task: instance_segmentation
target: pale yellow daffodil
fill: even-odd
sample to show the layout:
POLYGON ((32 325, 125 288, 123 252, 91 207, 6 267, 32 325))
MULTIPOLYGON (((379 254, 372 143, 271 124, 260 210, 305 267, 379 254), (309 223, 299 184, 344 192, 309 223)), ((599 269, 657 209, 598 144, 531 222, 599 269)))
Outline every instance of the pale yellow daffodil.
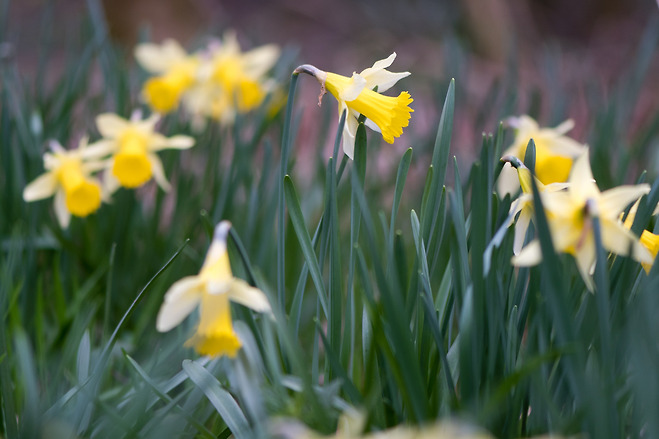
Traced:
POLYGON ((306 73, 315 77, 321 85, 321 97, 328 90, 338 101, 339 116, 346 110, 347 114, 342 137, 343 152, 352 160, 354 153, 355 137, 358 126, 358 119, 360 114, 366 117, 365 125, 377 132, 381 133, 384 140, 388 143, 393 143, 395 138, 403 134, 403 128, 408 126, 413 109, 408 106, 414 101, 406 90, 402 92, 396 97, 381 95, 401 79, 410 76, 409 72, 394 73, 386 70, 394 61, 397 53, 393 53, 388 58, 378 61, 371 67, 349 77, 323 71, 311 65, 305 64, 295 69, 294 73, 306 73), (376 86, 378 91, 372 91, 376 86))
POLYGON ((136 188, 150 180, 152 176, 161 188, 167 191, 171 188, 165 175, 162 163, 156 152, 165 149, 186 149, 194 146, 194 139, 188 136, 179 135, 168 138, 155 131, 155 126, 161 117, 156 114, 144 120, 137 111, 129 121, 115 114, 107 113, 97 116, 96 123, 98 129, 103 138, 92 145, 97 149, 113 156, 109 161, 110 173, 106 173, 106 186, 110 192, 116 190, 119 185, 129 188, 136 188))
MULTIPOLYGON (((573 128, 574 124, 573 120, 567 120, 553 128, 540 128, 537 122, 529 116, 523 115, 518 117, 510 117, 505 121, 507 125, 515 129, 515 137, 512 143, 502 155, 518 157, 524 159, 529 140, 533 138, 535 145, 535 177, 544 184, 567 181, 574 159, 586 152, 586 146, 564 135, 573 128)), ((507 165, 502 171, 498 184, 498 190, 500 194, 512 193, 519 189, 517 177, 507 165)))
POLYGON ((200 311, 200 319, 195 333, 185 344, 193 347, 202 355, 218 356, 225 355, 233 358, 242 345, 233 329, 230 311, 230 300, 261 312, 269 312, 271 308, 267 298, 261 290, 250 286, 243 280, 233 277, 230 266, 226 243, 231 224, 227 221, 222 221, 216 226, 213 239, 200 272, 198 275, 185 277, 172 285, 167 292, 157 317, 156 327, 159 332, 166 332, 176 326, 198 306, 200 311))
POLYGON ((200 61, 199 57, 195 55, 189 55, 175 40, 167 39, 160 45, 149 43, 144 43, 137 46, 135 50, 135 56, 139 64, 150 73, 157 75, 145 82, 142 93, 144 99, 155 112, 166 113, 171 111, 177 107, 183 94, 195 83, 200 61))
MULTIPOLYGON (((659 235, 653 233, 648 230, 643 230, 643 231, 640 237, 640 243, 649 251, 652 256, 653 260, 651 263, 642 263, 643 267, 648 274, 659 252, 659 235)), ((631 208, 623 224, 627 229, 631 229, 635 218, 640 201, 640 198, 631 208)), ((659 206, 658 204, 653 213, 655 215, 659 214, 659 206)))
POLYGON ((23 192, 23 199, 27 202, 35 201, 54 196, 54 203, 55 213, 61 228, 68 228, 72 214, 79 217, 84 217, 94 212, 99 208, 104 197, 100 183, 92 174, 104 168, 106 163, 100 159, 104 153, 97 148, 87 147, 87 137, 81 139, 77 149, 66 150, 57 141, 50 141, 51 152, 46 152, 43 156, 45 173, 27 185, 23 192))
MULTIPOLYGON (((578 269, 589 290, 593 290, 591 272, 596 260, 596 252, 592 221, 595 216, 599 219, 603 247, 610 252, 626 256, 631 252, 632 257, 642 263, 652 263, 652 256, 633 234, 619 222, 619 215, 630 204, 649 192, 650 188, 647 184, 616 187, 601 193, 593 179, 587 152, 576 159, 568 182, 569 186, 566 191, 553 192, 541 194, 543 206, 546 212, 553 244, 557 252, 569 253, 575 257, 578 269)), ((521 251, 519 255, 513 257, 513 265, 528 266, 538 264, 542 258, 539 240, 534 240, 521 251)))
POLYGON ((274 66, 280 54, 279 47, 271 43, 242 53, 235 32, 227 32, 221 41, 211 43, 203 57, 204 61, 199 70, 199 81, 186 94, 183 99, 184 104, 193 116, 202 115, 216 119, 225 124, 229 124, 234 121, 236 114, 244 114, 260 106, 267 95, 275 90, 275 82, 264 75, 274 66))
POLYGON ((501 160, 511 164, 517 171, 522 193, 511 205, 509 214, 510 220, 508 226, 515 222, 513 250, 515 255, 520 253, 531 221, 534 214, 532 189, 531 184, 531 178, 535 178, 539 192, 554 192, 566 189, 570 185, 567 183, 552 183, 548 185, 542 184, 537 178, 533 177, 529 169, 516 157, 504 156, 501 160), (516 222, 515 218, 519 212, 516 222))

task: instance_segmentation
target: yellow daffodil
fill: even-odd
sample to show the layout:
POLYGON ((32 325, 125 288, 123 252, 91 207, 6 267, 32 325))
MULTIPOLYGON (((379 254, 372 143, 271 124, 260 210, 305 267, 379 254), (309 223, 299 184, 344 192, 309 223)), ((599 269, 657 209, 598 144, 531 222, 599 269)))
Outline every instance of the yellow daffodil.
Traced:
MULTIPOLYGON (((619 215, 627 206, 649 192, 650 188, 647 184, 617 187, 601 193, 593 179, 587 152, 576 159, 568 182, 569 186, 566 191, 542 192, 542 201, 546 212, 553 243, 556 251, 572 254, 576 260, 578 268, 588 288, 592 291, 593 286, 590 274, 596 260, 596 253, 592 222, 592 218, 597 217, 600 223, 602 244, 605 249, 616 254, 627 255, 631 251, 631 256, 642 263, 652 263, 652 256, 633 234, 619 222, 619 215)), ((520 266, 536 265, 541 259, 541 251, 539 243, 536 239, 525 247, 517 256, 513 257, 513 264, 520 266)))
POLYGON ((100 207, 103 196, 99 181, 92 177, 93 173, 104 168, 105 164, 100 158, 103 154, 99 149, 87 146, 87 138, 82 138, 77 149, 65 150, 57 141, 51 141, 49 146, 52 152, 45 152, 43 159, 46 172, 26 186, 23 192, 23 197, 26 202, 36 201, 55 195, 54 203, 55 211, 59 224, 63 229, 69 226, 71 214, 80 217, 84 217, 94 212, 100 207))
MULTIPOLYGON (((521 116, 508 118, 505 123, 516 130, 516 134, 514 139, 503 155, 524 158, 529 141, 533 139, 536 147, 535 174, 536 178, 544 184, 567 181, 573 163, 573 159, 583 154, 586 150, 586 146, 564 135, 573 128, 574 124, 572 120, 567 120, 554 128, 540 128, 535 120, 525 114, 521 116)), ((500 176, 498 186, 499 194, 514 193, 519 187, 515 173, 506 165, 500 176)))
POLYGON ((198 275, 185 277, 172 285, 165 295, 164 302, 158 313, 156 327, 159 332, 167 332, 177 325, 196 308, 200 308, 200 319, 195 333, 185 344, 194 347, 200 354, 214 356, 226 355, 233 358, 242 345, 233 329, 230 311, 230 300, 261 312, 270 312, 270 305, 264 293, 257 288, 249 286, 245 281, 232 276, 226 244, 227 237, 231 224, 227 221, 222 221, 216 226, 213 239, 200 272, 198 275))
POLYGON ((184 49, 175 41, 167 38, 162 45, 147 43, 138 45, 135 50, 135 56, 138 62, 144 69, 153 74, 158 75, 146 81, 142 91, 143 97, 152 109, 157 112, 164 113, 171 111, 177 107, 183 93, 191 87, 195 82, 200 60, 196 55, 188 55, 184 49))
MULTIPOLYGON (((640 242, 650 253, 653 259, 651 263, 642 263, 643 267, 648 274, 659 252, 659 235, 653 233, 648 230, 643 230, 640 238, 640 242)), ((640 202, 640 198, 632 207, 623 224, 627 229, 631 229, 640 202)), ((655 215, 659 214, 659 206, 658 204, 653 213, 655 215)), ((622 213, 619 217, 623 217, 622 213)))
POLYGON ((547 185, 542 184, 537 178, 533 177, 530 171, 518 158, 509 156, 504 156, 501 160, 511 164, 517 171, 522 193, 511 205, 509 216, 510 220, 509 226, 515 220, 515 216, 520 213, 515 223, 515 230, 513 248, 514 255, 520 254, 527 232, 529 225, 534 214, 533 203, 533 198, 531 184, 531 178, 535 178, 539 191, 548 193, 563 190, 568 187, 568 183, 554 183, 547 185))
POLYGON ((414 110, 409 107, 413 100, 407 91, 403 91, 396 97, 381 95, 402 78, 409 76, 410 72, 394 73, 386 70, 394 61, 397 54, 393 53, 388 58, 378 61, 371 67, 349 77, 323 71, 311 65, 305 64, 295 69, 294 73, 306 73, 315 77, 321 85, 321 97, 328 90, 339 102, 339 116, 347 109, 347 115, 342 137, 343 149, 348 158, 353 158, 355 139, 360 113, 366 117, 365 125, 375 131, 380 132, 386 142, 391 143, 403 133, 403 128, 408 126, 411 114, 414 110), (377 86, 377 92, 372 90, 377 86))
POLYGON ((109 165, 111 172, 109 176, 106 172, 106 184, 110 192, 116 189, 119 185, 129 188, 138 187, 150 180, 152 175, 160 187, 167 191, 171 187, 165 175, 162 163, 156 152, 165 149, 186 149, 193 146, 194 141, 190 136, 179 135, 168 138, 159 133, 155 132, 155 126, 159 120, 159 116, 155 114, 146 119, 141 119, 141 115, 137 111, 129 121, 115 114, 107 113, 97 116, 96 121, 97 127, 103 138, 94 144, 95 148, 112 155, 109 165))
POLYGON ((234 32, 227 32, 221 41, 209 45, 208 51, 204 55, 205 61, 199 71, 199 82, 184 96, 184 104, 193 115, 202 115, 214 118, 225 124, 232 123, 236 115, 246 113, 260 106, 268 94, 275 90, 275 82, 264 76, 275 65, 281 50, 275 45, 271 44, 259 47, 243 53, 234 32))

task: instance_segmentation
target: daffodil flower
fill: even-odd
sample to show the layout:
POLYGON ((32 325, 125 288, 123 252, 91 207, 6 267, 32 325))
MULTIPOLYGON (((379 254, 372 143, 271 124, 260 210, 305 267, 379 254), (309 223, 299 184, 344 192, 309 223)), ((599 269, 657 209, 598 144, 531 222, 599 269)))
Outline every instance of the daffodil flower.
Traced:
POLYGON ((545 192, 550 193, 566 189, 569 183, 552 183, 548 185, 542 184, 537 178, 533 177, 530 171, 517 157, 505 156, 500 160, 511 164, 517 171, 522 193, 511 205, 509 216, 510 220, 509 227, 515 221, 515 227, 513 249, 515 255, 519 254, 522 248, 528 229, 530 223, 534 214, 533 203, 533 198, 531 184, 531 178, 535 178, 536 183, 540 193, 545 192), (515 216, 520 213, 516 221, 515 216))
POLYGON ((195 333, 185 344, 194 347, 200 354, 214 356, 226 355, 233 358, 242 345, 233 329, 230 311, 230 300, 261 312, 269 312, 271 308, 265 294, 257 288, 249 286, 245 281, 232 276, 226 244, 227 237, 231 224, 227 221, 222 221, 216 226, 213 239, 200 272, 198 275, 185 277, 172 285, 165 295, 164 302, 157 316, 156 329, 161 332, 167 332, 182 322, 185 317, 198 307, 200 311, 200 319, 195 333))
POLYGON ((103 138, 92 145, 106 154, 113 154, 109 164, 111 174, 106 173, 106 186, 110 192, 116 190, 119 185, 129 188, 139 187, 154 177, 159 186, 166 191, 170 190, 170 185, 166 178, 162 163, 156 152, 165 149, 186 149, 194 146, 194 141, 190 136, 179 135, 168 138, 155 131, 155 126, 161 117, 155 114, 146 119, 141 119, 141 114, 137 111, 129 121, 115 114, 107 113, 97 116, 96 123, 98 129, 103 138))
POLYGON ((386 70, 394 61, 397 53, 393 53, 388 58, 378 61, 371 67, 349 77, 323 71, 311 65, 305 64, 295 69, 294 74, 306 73, 315 77, 321 85, 321 94, 319 98, 319 105, 323 94, 328 91, 338 100, 339 115, 347 111, 346 121, 342 137, 343 150, 348 157, 352 159, 354 152, 355 137, 358 126, 358 120, 360 113, 366 117, 365 125, 375 131, 381 133, 384 140, 390 144, 403 133, 403 128, 408 126, 413 110, 408 105, 414 101, 407 91, 403 91, 396 97, 381 95, 401 79, 410 76, 409 72, 394 73, 386 70), (373 90, 377 86, 377 92, 373 90))
MULTIPOLYGON (((575 258, 580 273, 590 291, 594 290, 590 274, 596 260, 596 252, 592 221, 594 217, 599 218, 602 243, 603 247, 610 252, 622 255, 628 255, 631 248, 631 256, 642 263, 652 263, 652 256, 633 234, 619 222, 619 215, 627 206, 649 192, 650 187, 646 184, 623 186, 600 192, 593 178, 587 152, 575 160, 567 190, 541 194, 543 205, 545 209, 552 239, 556 251, 572 254, 575 258)), ((514 265, 523 266, 535 265, 541 261, 541 251, 539 241, 535 239, 523 249, 512 261, 514 265)))
POLYGON ((79 217, 84 217, 94 212, 99 208, 104 197, 100 183, 92 174, 104 168, 106 164, 100 159, 103 154, 98 148, 88 147, 86 137, 81 139, 77 149, 66 150, 56 141, 51 141, 49 145, 52 152, 46 152, 43 156, 45 173, 27 185, 23 192, 23 199, 28 202, 44 199, 55 195, 54 202, 55 213, 61 228, 68 228, 72 214, 79 217))
MULTIPOLYGON (((653 233, 648 230, 643 230, 643 231, 640 237, 640 243, 649 251, 652 256, 653 261, 650 263, 642 263, 643 267, 648 274, 659 252, 659 235, 653 233)), ((640 201, 640 198, 631 208, 623 224, 626 229, 631 229, 635 218, 640 201)), ((658 204, 653 213, 653 215, 659 214, 659 206, 658 204)), ((622 220, 622 213, 620 216, 622 220)))
POLYGON ((139 64, 150 73, 157 75, 145 82, 142 92, 143 97, 152 109, 157 112, 166 113, 177 107, 183 93, 191 87, 195 82, 200 60, 196 55, 189 55, 175 40, 167 39, 161 45, 146 43, 138 45, 135 50, 135 56, 139 64))
MULTIPOLYGON (((573 163, 573 159, 583 154, 586 150, 586 146, 564 135, 573 128, 574 124, 573 120, 567 120, 553 128, 540 128, 536 121, 527 115, 516 117, 510 117, 505 121, 507 125, 515 129, 516 134, 512 143, 502 155, 506 156, 525 157, 527 147, 530 139, 534 140, 536 150, 535 165, 535 177, 544 184, 567 181, 573 163)), ((500 176, 498 186, 499 194, 514 193, 518 188, 517 177, 511 169, 506 166, 500 176)))

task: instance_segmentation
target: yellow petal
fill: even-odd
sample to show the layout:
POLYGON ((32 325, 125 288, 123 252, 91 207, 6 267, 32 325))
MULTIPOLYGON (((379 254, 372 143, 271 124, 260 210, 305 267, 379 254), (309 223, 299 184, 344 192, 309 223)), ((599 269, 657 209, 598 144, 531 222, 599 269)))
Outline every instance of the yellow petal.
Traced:
POLYGON ((203 294, 200 305, 200 319, 199 324, 195 333, 185 344, 194 346, 195 350, 202 355, 219 356, 226 355, 230 357, 234 357, 241 346, 241 342, 233 329, 231 318, 229 300, 227 296, 223 294, 215 295, 203 294))

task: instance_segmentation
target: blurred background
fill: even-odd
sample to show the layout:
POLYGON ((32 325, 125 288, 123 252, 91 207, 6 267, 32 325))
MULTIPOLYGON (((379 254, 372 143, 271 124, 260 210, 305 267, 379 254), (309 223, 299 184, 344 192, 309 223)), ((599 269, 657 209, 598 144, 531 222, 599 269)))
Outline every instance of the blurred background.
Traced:
MULTIPOLYGON (((311 63, 322 69, 347 75, 365 68, 394 51, 399 55, 391 71, 410 71, 413 75, 397 84, 396 91, 409 90, 415 100, 412 126, 393 147, 398 151, 393 161, 408 147, 434 135, 448 80, 456 78, 456 115, 452 152, 466 161, 479 146, 481 132, 492 132, 502 117, 525 112, 534 115, 543 125, 554 125, 569 117, 577 123, 571 135, 583 142, 589 141, 587 127, 593 124, 588 95, 598 95, 604 100, 637 57, 643 34, 659 26, 659 9, 655 0, 443 0, 388 1, 308 0, 249 1, 227 0, 103 0, 101 13, 112 41, 125 50, 125 57, 132 64, 132 48, 141 38, 156 42, 172 36, 191 51, 205 43, 210 36, 221 36, 226 29, 235 29, 244 49, 272 42, 294 51, 296 63, 311 63), (495 93, 502 80, 516 92, 514 102, 502 102, 507 93, 495 93)), ((3 50, 15 56, 23 76, 35 77, 41 50, 64 51, 85 33, 80 30, 90 24, 90 5, 97 1, 69 0, 4 0, 2 30, 3 50)), ((629 132, 649 122, 659 111, 659 57, 654 49, 639 84, 634 84, 640 93, 631 114, 629 132)), ((318 85, 310 78, 304 78, 298 90, 299 103, 310 109, 303 117, 300 132, 301 143, 311 136, 320 111, 315 108, 318 85)), ((42 80, 56 82, 62 71, 54 56, 42 80)), ((100 77, 95 87, 103 87, 100 77)))

